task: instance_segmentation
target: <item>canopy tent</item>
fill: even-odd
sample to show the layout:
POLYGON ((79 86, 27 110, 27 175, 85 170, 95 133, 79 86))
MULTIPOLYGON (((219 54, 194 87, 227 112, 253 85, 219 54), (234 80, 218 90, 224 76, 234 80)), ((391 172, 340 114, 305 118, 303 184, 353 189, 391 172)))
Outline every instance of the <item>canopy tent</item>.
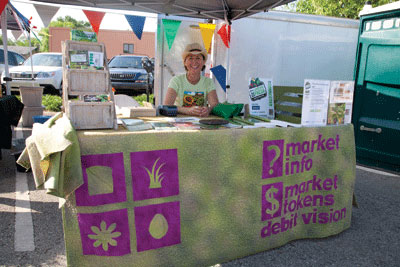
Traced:
MULTIPOLYGON (((3 41, 8 39, 7 34, 7 30, 18 30, 25 31, 30 33, 30 29, 29 20, 25 17, 24 17, 9 1, 1 14, 1 18, 0 29, 2 29, 3 42, 4 46, 4 56, 5 74, 7 78, 9 75, 8 58, 8 54, 7 41, 3 41)), ((8 96, 10 92, 8 85, 8 82, 5 83, 7 88, 6 92, 8 96)), ((29 40, 30 42, 30 37, 29 40)))
POLYGON ((229 22, 233 20, 249 16, 256 13, 265 12, 275 7, 286 4, 295 0, 292 0, 212 0, 204 0, 199 2, 198 0, 43 0, 39 1, 31 0, 32 3, 38 2, 65 5, 70 5, 86 7, 114 9, 130 11, 137 11, 158 13, 179 16, 184 16, 196 18, 211 19, 220 19, 229 22))

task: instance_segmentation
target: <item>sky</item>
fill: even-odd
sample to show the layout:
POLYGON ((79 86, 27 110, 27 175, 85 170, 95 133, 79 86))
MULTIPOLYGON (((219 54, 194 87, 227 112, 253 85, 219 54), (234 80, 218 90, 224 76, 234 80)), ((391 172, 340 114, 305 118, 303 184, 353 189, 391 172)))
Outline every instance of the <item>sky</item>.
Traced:
MULTIPOLYGON (((84 9, 96 11, 101 11, 106 13, 104 17, 100 26, 100 29, 127 30, 131 30, 131 28, 123 14, 142 16, 146 16, 146 19, 143 31, 150 32, 155 32, 157 25, 157 15, 153 13, 135 12, 131 12, 107 9, 93 9, 84 7, 84 9)), ((31 21, 33 26, 37 26, 38 30, 44 26, 38 14, 32 4, 26 2, 28 1, 20 0, 11 0, 11 2, 18 11, 28 18, 32 17, 31 21)), ((64 7, 60 7, 59 11, 55 15, 51 20, 55 20, 60 17, 70 16, 77 20, 88 21, 87 17, 83 12, 80 7, 74 7, 68 8, 64 7)))

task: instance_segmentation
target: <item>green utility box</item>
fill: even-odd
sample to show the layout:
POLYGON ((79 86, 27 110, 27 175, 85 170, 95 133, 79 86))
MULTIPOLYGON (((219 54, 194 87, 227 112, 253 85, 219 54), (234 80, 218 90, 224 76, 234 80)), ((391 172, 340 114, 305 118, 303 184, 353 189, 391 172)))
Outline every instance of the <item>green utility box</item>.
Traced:
POLYGON ((355 69, 354 73, 355 89, 352 121, 355 129, 356 151, 357 162, 367 165, 394 171, 400 172, 400 1, 368 10, 360 13, 360 26, 355 69))

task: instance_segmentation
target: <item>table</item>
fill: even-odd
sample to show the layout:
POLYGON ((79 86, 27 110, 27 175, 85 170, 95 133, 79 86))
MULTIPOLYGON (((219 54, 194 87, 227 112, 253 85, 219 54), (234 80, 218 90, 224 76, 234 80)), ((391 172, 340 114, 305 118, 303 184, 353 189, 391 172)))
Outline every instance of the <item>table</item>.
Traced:
POLYGON ((63 208, 63 220, 68 266, 207 266, 235 259, 283 245, 292 240, 306 238, 320 238, 337 234, 350 227, 355 176, 355 150, 353 125, 307 128, 274 128, 207 130, 187 132, 134 132, 105 130, 87 131, 78 131, 81 154, 84 183, 67 201, 63 208))

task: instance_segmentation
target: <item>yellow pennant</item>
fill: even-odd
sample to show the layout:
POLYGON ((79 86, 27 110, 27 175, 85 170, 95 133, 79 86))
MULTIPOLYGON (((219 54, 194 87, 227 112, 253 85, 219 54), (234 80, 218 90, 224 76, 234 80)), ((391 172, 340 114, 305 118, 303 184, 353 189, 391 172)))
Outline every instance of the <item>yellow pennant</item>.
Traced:
POLYGON ((209 53, 210 53, 212 37, 213 37, 214 31, 216 26, 215 24, 211 24, 199 23, 199 25, 203 41, 204 45, 208 52, 209 53))

